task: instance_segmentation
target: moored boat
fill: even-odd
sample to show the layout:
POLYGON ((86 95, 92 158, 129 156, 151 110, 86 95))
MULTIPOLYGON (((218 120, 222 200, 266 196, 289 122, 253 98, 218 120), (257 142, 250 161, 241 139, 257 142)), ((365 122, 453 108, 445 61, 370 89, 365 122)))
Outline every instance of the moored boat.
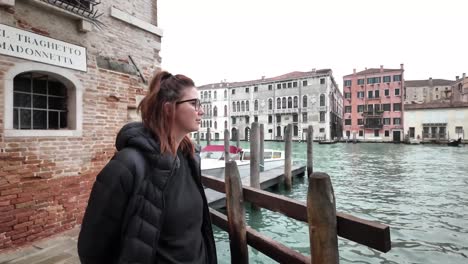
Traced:
POLYGON ((451 140, 446 144, 449 146, 459 146, 459 145, 461 142, 461 137, 457 140, 451 140))

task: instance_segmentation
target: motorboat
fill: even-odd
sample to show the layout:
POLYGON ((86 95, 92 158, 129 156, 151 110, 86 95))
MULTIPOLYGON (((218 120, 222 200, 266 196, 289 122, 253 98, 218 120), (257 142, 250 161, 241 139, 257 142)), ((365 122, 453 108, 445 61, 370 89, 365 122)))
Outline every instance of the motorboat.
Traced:
MULTIPOLYGON (((208 145, 202 149, 200 154, 201 158, 201 166, 202 174, 223 178, 224 177, 225 159, 225 150, 224 145, 208 145)), ((236 161, 240 176, 245 177, 250 175, 250 162, 251 154, 250 149, 244 149, 234 146, 229 146, 229 159, 236 161)), ((264 170, 267 170, 279 167, 284 165, 284 151, 269 149, 264 149, 264 170)))
POLYGON ((421 143, 419 139, 411 138, 408 140, 408 144, 413 145, 417 145, 421 143))

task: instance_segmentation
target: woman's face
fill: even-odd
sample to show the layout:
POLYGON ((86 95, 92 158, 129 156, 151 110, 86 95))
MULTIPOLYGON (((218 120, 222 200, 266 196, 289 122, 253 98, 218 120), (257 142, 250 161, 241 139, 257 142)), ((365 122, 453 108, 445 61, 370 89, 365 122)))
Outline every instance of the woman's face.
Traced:
POLYGON ((202 108, 199 104, 198 92, 195 87, 190 87, 183 90, 183 96, 179 99, 176 105, 175 118, 175 130, 177 134, 185 135, 188 133, 198 130, 201 122, 201 118, 204 113, 202 108))

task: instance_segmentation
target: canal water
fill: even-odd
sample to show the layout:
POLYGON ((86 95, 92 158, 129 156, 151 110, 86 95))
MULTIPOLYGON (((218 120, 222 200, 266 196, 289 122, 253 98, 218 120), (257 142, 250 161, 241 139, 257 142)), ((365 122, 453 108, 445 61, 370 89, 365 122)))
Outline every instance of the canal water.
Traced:
MULTIPOLYGON (((464 264, 468 263, 468 147, 452 147, 436 145, 415 145, 370 143, 322 145, 314 144, 314 170, 328 173, 331 177, 334 189, 338 211, 389 225, 391 230, 392 250, 387 253, 382 253, 339 237, 340 263, 437 263, 464 264)), ((308 229, 305 224, 264 209, 252 213, 246 205, 246 217, 248 225, 266 235, 304 254, 310 255, 308 229)), ((218 253, 219 263, 230 263, 229 242, 227 233, 214 226, 218 253)), ((289 193, 281 187, 274 192, 305 202, 307 194, 307 180, 295 180, 293 188, 289 193)), ((306 156, 306 143, 293 143, 294 160, 305 164, 306 156)), ((250 263, 275 263, 274 261, 254 249, 249 248, 250 263)), ((265 142, 265 148, 284 149, 284 143, 275 142, 265 142)), ((241 142, 242 147, 249 148, 248 142, 241 142)))

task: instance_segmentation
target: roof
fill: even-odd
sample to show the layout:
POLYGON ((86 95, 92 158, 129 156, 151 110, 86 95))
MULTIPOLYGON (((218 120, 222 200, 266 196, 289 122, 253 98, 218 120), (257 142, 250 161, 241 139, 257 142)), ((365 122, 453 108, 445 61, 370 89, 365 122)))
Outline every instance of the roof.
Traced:
MULTIPOLYGON (((363 71, 357 72, 356 75, 369 75, 381 73, 381 68, 371 68, 363 71)), ((383 73, 388 72, 402 71, 402 69, 382 69, 383 73)), ((347 77, 351 77, 355 75, 353 74, 355 73, 343 76, 343 78, 347 77)))
MULTIPOLYGON (((408 87, 421 87, 430 86, 429 83, 430 83, 430 79, 426 79, 428 80, 405 80, 405 86, 408 87)), ((451 85, 456 81, 451 80, 439 79, 432 79, 432 86, 442 86, 451 85)))
POLYGON ((215 83, 198 86, 199 89, 226 88, 224 87, 237 87, 255 85, 267 83, 272 83, 276 82, 283 81, 298 79, 310 77, 326 74, 331 74, 332 70, 330 69, 322 69, 318 70, 305 72, 296 71, 284 74, 279 76, 268 78, 264 78, 255 80, 236 82, 225 82, 215 83))
POLYGON ((445 100, 437 100, 439 101, 434 101, 426 103, 416 104, 405 104, 404 107, 404 111, 409 110, 428 109, 432 109, 453 108, 468 108, 468 102, 459 102, 461 101, 455 102, 449 102, 445 100))

